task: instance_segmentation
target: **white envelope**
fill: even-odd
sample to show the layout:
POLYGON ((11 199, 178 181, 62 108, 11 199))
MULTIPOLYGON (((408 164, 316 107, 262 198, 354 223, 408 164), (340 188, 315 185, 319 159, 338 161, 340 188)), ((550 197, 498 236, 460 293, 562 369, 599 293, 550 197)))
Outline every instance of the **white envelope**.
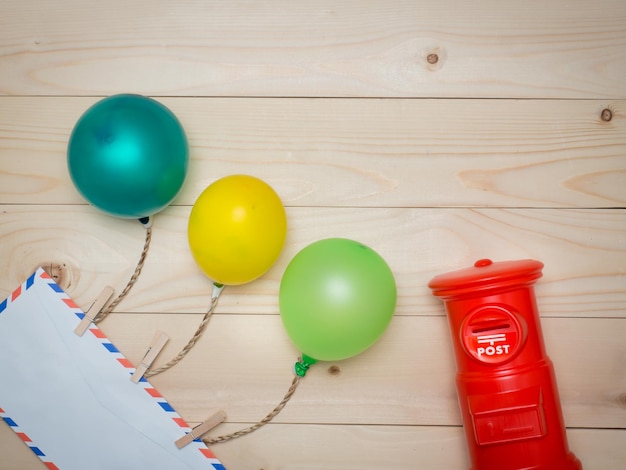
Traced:
POLYGON ((82 336, 77 336, 73 331, 84 314, 66 293, 40 268, 0 304, 0 416, 42 460, 49 469, 136 469, 192 469, 225 470, 224 466, 201 441, 194 441, 181 450, 173 442, 191 430, 185 422, 149 382, 143 378, 137 385, 129 380, 134 368, 95 324, 82 336))

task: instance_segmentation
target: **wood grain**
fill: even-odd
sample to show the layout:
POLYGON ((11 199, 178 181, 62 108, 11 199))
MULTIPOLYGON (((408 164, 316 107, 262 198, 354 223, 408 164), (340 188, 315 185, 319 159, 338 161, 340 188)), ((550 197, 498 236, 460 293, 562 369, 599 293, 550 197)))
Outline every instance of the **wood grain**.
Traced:
MULTIPOLYGON (((353 359, 314 366, 276 422, 251 435, 213 448, 228 469, 449 469, 469 467, 454 385, 455 366, 443 307, 426 286, 432 276, 471 265, 477 259, 539 259, 546 264, 536 289, 548 353, 555 365, 570 445, 587 470, 621 470, 626 459, 626 309, 626 2, 621 0, 481 1, 348 0, 343 2, 110 0, 106 2, 21 0, 0 2, 0 301, 40 265, 81 305, 88 306, 107 283, 120 292, 137 263, 146 231, 136 222, 108 217, 87 204, 72 185, 67 171, 66 148, 71 130, 82 113, 103 95, 132 92, 156 97, 179 116, 192 148, 188 179, 173 204, 155 217, 152 245, 143 272, 130 294, 100 326, 131 361, 138 363, 157 328, 172 337, 156 364, 163 363, 187 342, 208 305, 211 283, 193 262, 185 238, 189 212, 201 190, 220 177, 241 172, 258 176, 274 187, 286 206, 289 226, 286 245, 276 264, 262 278, 240 287, 227 286, 206 331, 195 348, 177 367, 150 380, 184 417, 195 425, 217 407, 224 408, 229 419, 214 432, 228 433, 250 425, 272 409, 288 389, 297 352, 283 329, 278 310, 278 289, 286 265, 301 248, 321 238, 340 236, 358 240, 377 250, 392 267, 398 286, 398 305, 391 325, 377 345, 353 359)), ((42 469, 43 465, 8 427, 0 424, 0 470, 42 469)))
MULTIPOLYGON (((222 449, 236 468, 240 457, 230 454, 238 449, 241 454, 274 463, 287 459, 297 465, 299 452, 278 452, 271 442, 280 437, 279 443, 287 447, 309 441, 324 449, 327 438, 342 444, 330 446, 317 459, 301 461, 314 465, 328 464, 338 469, 351 450, 370 447, 366 442, 376 439, 381 459, 409 466, 416 447, 436 444, 442 452, 428 452, 422 458, 441 468, 451 459, 464 459, 461 433, 449 434, 460 422, 453 379, 454 367, 446 321, 436 317, 397 317, 379 343, 366 353, 339 363, 319 363, 311 369, 288 405, 269 428, 231 444, 214 446, 219 456, 222 449)), ((280 399, 288 386, 297 352, 290 343, 276 316, 216 315, 196 348, 175 368, 151 380, 189 422, 198 423, 211 409, 224 408, 229 422, 216 429, 216 433, 227 433, 244 427, 265 415, 280 399)), ((550 318, 543 321, 548 351, 555 364, 565 419, 568 426, 578 428, 592 442, 575 446, 577 453, 582 450, 596 460, 615 459, 622 451, 606 445, 624 438, 624 429, 610 434, 605 428, 624 428, 626 424, 624 394, 626 380, 620 372, 625 350, 626 321, 615 319, 574 319, 550 318), (602 458, 600 451, 613 449, 602 458), (599 427, 597 434, 591 434, 592 427, 599 427), (600 435, 614 440, 599 441, 600 435)), ((155 328, 165 330, 172 338, 159 361, 165 360, 179 348, 198 321, 198 315, 130 315, 114 314, 101 327, 132 362, 140 360, 155 328)), ((242 464, 251 465, 252 461, 242 460, 242 464)))
MULTIPOLYGON (((278 287, 285 268, 298 251, 316 240, 329 237, 351 238, 372 247, 383 256, 394 272, 398 288, 397 315, 424 315, 443 314, 440 302, 431 296, 426 284, 437 274, 471 265, 476 259, 490 257, 496 260, 535 258, 545 263, 544 276, 537 287, 542 315, 549 316, 625 317, 624 266, 626 262, 626 221, 621 210, 573 209, 485 209, 371 208, 297 208, 287 210, 289 230, 286 244, 276 264, 261 278, 244 286, 227 286, 216 310, 221 313, 277 314, 278 310, 278 287)), ((0 205, 0 269, 7 274, 0 279, 0 294, 6 295, 38 266, 58 271, 58 282, 82 305, 89 305, 105 285, 112 285, 119 293, 132 273, 143 246, 144 229, 136 222, 109 217, 90 207, 74 206, 0 205)), ((189 207, 170 207, 155 218, 151 247, 143 272, 132 292, 117 309, 129 312, 202 312, 208 307, 211 281, 201 273, 191 256, 186 236, 189 207)))
POLYGON ((218 96, 310 96, 548 98, 626 98, 626 55, 625 4, 619 0, 547 2, 541 0, 464 2, 456 0, 421 1, 403 0, 369 0, 298 2, 279 0, 271 2, 189 1, 183 2, 110 0, 105 3, 87 3, 77 0, 50 3, 27 0, 0 4, 0 69, 12 72, 0 75, 0 93, 14 95, 103 95, 123 91, 157 95, 218 96))
MULTIPOLYGON (((265 435, 254 436, 248 444, 236 441, 214 449, 221 458, 232 463, 236 469, 247 470, 269 469, 276 465, 280 468, 299 470, 318 468, 338 470, 353 469, 378 469, 387 466, 394 469, 409 470, 417 468, 432 470, 469 469, 469 460, 463 448, 464 440, 461 428, 449 427, 336 426, 316 425, 283 426, 277 425, 265 430, 265 435)), ((587 469, 620 469, 626 454, 622 449, 614 449, 610 443, 625 441, 624 431, 607 430, 595 431, 580 429, 569 429, 568 434, 570 445, 587 469)))
MULTIPOLYGON (((620 210, 572 209, 431 209, 289 208, 287 212, 289 228, 287 242, 276 264, 261 278, 243 286, 228 286, 219 302, 217 311, 223 313, 277 314, 278 310, 278 287, 285 268, 298 251, 316 240, 329 237, 351 238, 372 247, 383 256, 394 272, 398 286, 397 315, 442 315, 441 304, 430 295, 427 284, 435 275, 472 264, 476 259, 490 257, 495 260, 534 258, 545 262, 544 276, 536 287, 544 316, 624 317, 626 301, 624 283, 626 220, 620 210)), ((38 266, 58 271, 58 282, 82 305, 89 305, 105 285, 112 285, 119 293, 132 273, 143 246, 144 229, 136 222, 109 217, 90 207, 62 206, 0 206, 0 258, 6 274, 0 281, 0 294, 6 295, 38 266)), ((211 281, 202 274, 192 259, 187 243, 188 207, 170 207, 155 218, 152 242, 142 275, 129 296, 117 309, 121 312, 202 312, 208 307, 211 281)))
MULTIPOLYGON (((298 470, 321 468, 333 470, 359 469, 376 470, 386 465, 393 465, 393 469, 406 470, 416 469, 441 470, 469 468, 469 460, 466 454, 463 431, 460 427, 331 425, 270 424, 262 430, 245 438, 216 446, 212 449, 221 460, 237 470, 253 470, 279 468, 298 470)), ((570 446, 583 463, 586 469, 619 469, 626 458, 626 448, 612 444, 624 442, 626 430, 601 430, 569 429, 567 433, 570 446)), ((0 426, 0 451, 3 455, 2 470, 38 470, 43 468, 38 458, 22 444, 18 437, 6 426, 0 426)), ((225 424, 221 429, 225 432, 232 432, 238 429, 237 425, 225 424)))
MULTIPOLYGON (((541 207, 626 207, 626 101, 406 100, 286 99, 205 99, 169 98, 160 100, 177 114, 190 138, 191 160, 188 178, 175 204, 191 205, 206 186, 222 176, 235 173, 253 174, 272 184, 287 206, 390 207, 456 206, 541 207), (608 122, 601 120, 601 111, 611 107, 614 118, 608 122)), ((77 119, 96 99, 92 98, 38 97, 0 97, 0 202, 44 204, 57 203, 84 204, 69 178, 66 160, 67 141, 77 119)))
MULTIPOLYGON (((397 316, 379 342, 369 350, 356 357, 335 363, 320 363, 311 369, 288 405, 274 421, 285 423, 432 425, 448 426, 461 424, 454 383, 455 368, 447 323, 444 317, 409 317, 397 316)), ((183 361, 169 371, 150 379, 186 420, 197 422, 204 420, 212 408, 225 409, 228 422, 253 422, 262 418, 277 405, 289 387, 299 352, 291 343, 277 315, 215 315, 201 340, 183 361)), ((542 322, 548 352, 554 363, 567 426, 590 428, 626 428, 625 376, 618 373, 620 362, 626 352, 626 321, 619 319, 545 318, 542 322)), ((156 316, 143 314, 125 315, 119 314, 102 324, 102 328, 123 353, 133 362, 140 360, 156 329, 166 332, 171 339, 155 364, 164 363, 184 345, 200 321, 200 315, 174 314, 156 316)))

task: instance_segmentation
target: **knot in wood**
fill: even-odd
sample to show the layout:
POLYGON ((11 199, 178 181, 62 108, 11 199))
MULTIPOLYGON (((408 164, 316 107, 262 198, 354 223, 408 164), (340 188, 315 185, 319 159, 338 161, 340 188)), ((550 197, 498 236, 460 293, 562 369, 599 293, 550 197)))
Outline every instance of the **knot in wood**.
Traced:
POLYGON ((328 373, 331 375, 336 376, 340 374, 341 372, 341 371, 340 367, 336 365, 333 365, 328 368, 328 373))
POLYGON ((601 118, 603 121, 608 122, 612 120, 613 115, 612 111, 608 108, 606 108, 602 110, 601 114, 601 118))
POLYGON ((63 289, 66 290, 72 285, 72 276, 70 272, 66 263, 58 262, 51 262, 47 263, 42 263, 43 268, 51 278, 53 280, 63 289))
POLYGON ((433 53, 427 55, 427 62, 432 65, 436 64, 439 60, 439 56, 437 54, 433 53))

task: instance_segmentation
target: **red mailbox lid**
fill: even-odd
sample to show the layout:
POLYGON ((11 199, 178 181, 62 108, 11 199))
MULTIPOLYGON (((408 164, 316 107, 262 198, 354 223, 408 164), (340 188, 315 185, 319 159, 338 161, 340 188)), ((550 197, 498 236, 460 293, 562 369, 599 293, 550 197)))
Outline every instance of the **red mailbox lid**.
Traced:
POLYGON ((484 295, 487 291, 507 289, 513 286, 522 286, 531 284, 542 275, 543 262, 530 259, 496 262, 486 259, 480 259, 471 267, 438 275, 431 280, 428 285, 435 296, 445 299, 459 296, 472 295, 484 295))

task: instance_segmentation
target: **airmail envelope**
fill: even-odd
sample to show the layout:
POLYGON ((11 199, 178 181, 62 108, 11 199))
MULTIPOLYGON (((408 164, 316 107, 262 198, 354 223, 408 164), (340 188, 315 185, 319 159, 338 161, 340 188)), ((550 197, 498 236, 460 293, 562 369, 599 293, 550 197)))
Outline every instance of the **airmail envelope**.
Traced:
POLYGON ((201 441, 194 441, 181 450, 173 442, 192 430, 153 386, 144 377, 137 385, 130 380, 134 367, 94 324, 82 338, 73 332, 84 314, 66 293, 40 268, 0 304, 0 416, 50 469, 152 469, 191 469, 224 470, 222 464, 201 441))

